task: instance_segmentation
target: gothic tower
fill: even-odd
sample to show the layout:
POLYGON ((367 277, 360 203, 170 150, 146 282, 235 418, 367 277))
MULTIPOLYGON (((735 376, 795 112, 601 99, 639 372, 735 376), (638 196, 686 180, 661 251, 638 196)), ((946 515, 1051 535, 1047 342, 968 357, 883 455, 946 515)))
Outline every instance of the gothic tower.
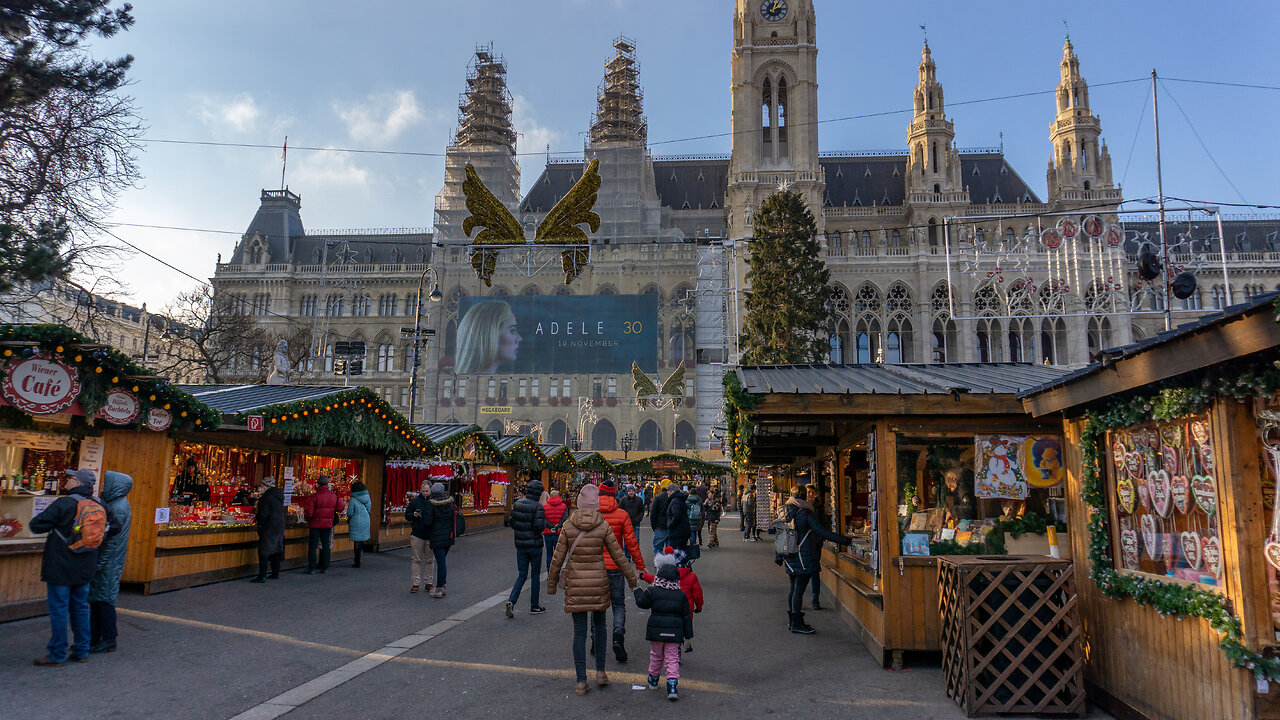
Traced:
POLYGON ((942 203, 968 203, 961 175, 959 154, 954 143, 955 134, 953 123, 946 118, 943 87, 938 81, 936 67, 926 40, 922 50, 918 83, 914 91, 914 115, 908 130, 907 196, 911 205, 942 203))
POLYGON ((729 236, 735 240, 751 236, 750 218, 767 196, 783 185, 805 196, 821 231, 823 223, 821 211, 825 182, 818 156, 816 18, 812 0, 737 0, 734 18, 734 43, 731 60, 732 128, 733 134, 727 198, 729 236))
POLYGON ((520 170, 516 157, 516 133, 511 124, 512 104, 506 81, 506 66, 504 57, 495 55, 491 44, 478 47, 468 68, 467 89, 459 101, 458 126, 454 141, 446 150, 444 183, 435 200, 435 242, 467 244, 468 239, 461 230, 462 222, 468 215, 462 190, 466 163, 472 163, 484 184, 513 212, 517 210, 520 197, 520 170))
POLYGON ((1049 130, 1053 149, 1047 173, 1047 183, 1050 203, 1058 207, 1070 205, 1074 201, 1093 202, 1097 200, 1119 199, 1120 190, 1113 185, 1111 161, 1105 142, 1101 141, 1100 119, 1090 109, 1088 85, 1080 73, 1079 60, 1068 37, 1065 43, 1060 67, 1061 77, 1057 87, 1057 115, 1049 130))

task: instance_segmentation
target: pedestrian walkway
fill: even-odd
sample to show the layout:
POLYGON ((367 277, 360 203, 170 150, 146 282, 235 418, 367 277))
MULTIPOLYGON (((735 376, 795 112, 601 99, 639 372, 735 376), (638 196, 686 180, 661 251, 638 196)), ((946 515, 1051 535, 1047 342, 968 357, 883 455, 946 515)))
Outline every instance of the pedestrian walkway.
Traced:
MULTIPOLYGON (((946 697, 938 666, 912 663, 901 673, 881 670, 832 609, 805 614, 818 633, 802 637, 787 632, 785 576, 772 562, 772 544, 741 542, 735 515, 725 518, 720 548, 704 550, 696 568, 706 592, 706 609, 695 618, 694 652, 685 657, 679 705, 668 703, 662 693, 630 689, 642 684, 648 655, 642 634, 647 615, 628 602, 628 663, 620 666, 609 652, 610 686, 577 698, 573 691, 570 619, 563 612, 562 595, 542 596, 547 614, 529 616, 527 588, 512 620, 504 618, 502 605, 515 574, 515 555, 509 530, 464 537, 449 555, 449 595, 439 600, 409 593, 407 551, 365 556, 361 570, 337 562, 327 575, 305 576, 295 571, 265 585, 231 582, 151 596, 121 595, 120 651, 56 669, 32 667, 47 638, 46 618, 0 624, 0 704, 7 716, 33 719, 73 717, 92 706, 108 716, 224 720, 228 718, 395 718, 429 716, 456 718, 525 718, 609 716, 739 718, 774 714, 810 718, 963 718, 960 709, 946 697)), ((650 547, 647 527, 640 546, 650 547)))

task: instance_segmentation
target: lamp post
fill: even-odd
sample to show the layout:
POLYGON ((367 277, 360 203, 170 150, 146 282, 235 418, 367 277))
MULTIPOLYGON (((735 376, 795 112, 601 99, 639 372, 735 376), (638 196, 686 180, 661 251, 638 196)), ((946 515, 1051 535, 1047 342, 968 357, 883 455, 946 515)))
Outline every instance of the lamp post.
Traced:
POLYGON ((620 445, 624 454, 624 461, 627 460, 629 451, 634 445, 635 438, 631 430, 627 432, 620 441, 620 445))
POLYGON ((429 273, 433 278, 433 287, 429 295, 430 302, 439 302, 443 297, 438 284, 438 275, 433 267, 429 267, 421 273, 416 296, 415 323, 413 328, 402 328, 402 339, 409 339, 413 344, 413 361, 411 373, 409 420, 410 424, 414 424, 416 418, 417 398, 418 387, 417 382, 420 364, 420 349, 436 332, 431 329, 425 329, 421 328, 423 301, 423 290, 425 279, 429 273))
POLYGON ((573 451, 577 452, 577 451, 581 450, 581 441, 578 434, 576 430, 570 435, 569 444, 573 451))

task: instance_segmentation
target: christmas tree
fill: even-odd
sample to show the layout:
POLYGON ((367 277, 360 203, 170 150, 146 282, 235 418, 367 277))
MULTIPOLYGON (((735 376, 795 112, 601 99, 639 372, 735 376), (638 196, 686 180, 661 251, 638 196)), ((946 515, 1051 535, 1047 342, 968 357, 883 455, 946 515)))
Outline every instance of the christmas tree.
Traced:
POLYGON ((746 295, 742 341, 743 365, 824 363, 830 350, 829 273, 822 258, 815 221, 802 196, 788 190, 781 190, 768 197, 754 218, 754 236, 749 243, 747 282, 750 288, 746 295))

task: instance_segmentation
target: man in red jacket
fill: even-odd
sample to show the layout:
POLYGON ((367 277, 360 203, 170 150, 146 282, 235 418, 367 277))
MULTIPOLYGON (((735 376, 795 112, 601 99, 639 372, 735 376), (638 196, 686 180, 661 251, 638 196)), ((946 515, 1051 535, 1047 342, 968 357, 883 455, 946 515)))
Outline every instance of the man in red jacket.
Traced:
MULTIPOLYGON (((629 514, 619 507, 616 499, 617 487, 613 480, 605 480, 600 485, 600 512, 609 524, 619 543, 635 565, 636 572, 641 573, 646 569, 629 514)), ((609 581, 611 600, 613 611, 613 647, 617 661, 622 664, 628 659, 624 644, 626 615, 625 606, 625 579, 622 572, 606 550, 605 565, 609 581)))
POLYGON ((329 487, 330 479, 322 474, 317 481, 317 491, 303 503, 305 515, 309 530, 308 547, 308 565, 305 574, 325 574, 330 564, 332 532, 336 521, 336 516, 345 510, 345 504, 329 487), (317 565, 317 553, 320 557, 317 565))

